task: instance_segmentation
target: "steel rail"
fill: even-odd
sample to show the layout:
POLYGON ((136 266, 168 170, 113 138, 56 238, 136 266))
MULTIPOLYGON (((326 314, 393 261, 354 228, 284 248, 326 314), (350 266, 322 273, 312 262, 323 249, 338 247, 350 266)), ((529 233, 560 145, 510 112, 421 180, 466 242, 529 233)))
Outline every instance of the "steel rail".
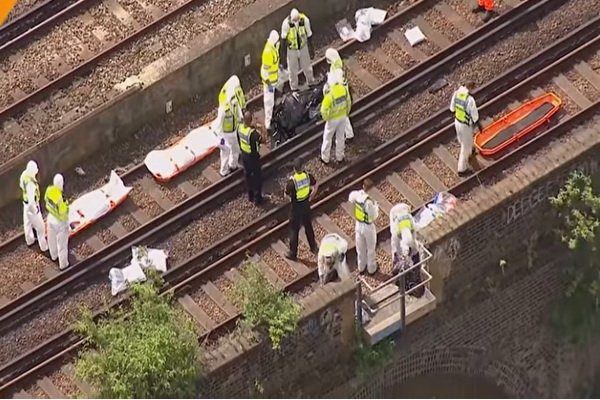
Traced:
MULTIPOLYGON (((180 226, 197 215, 199 211, 221 203, 239 192, 243 180, 241 171, 237 171, 233 176, 219 181, 127 235, 73 267, 36 287, 29 292, 0 308, 0 333, 4 332, 24 318, 29 312, 46 305, 59 294, 63 297, 83 284, 90 274, 96 275, 108 267, 128 257, 131 246, 140 243, 148 243, 180 226)), ((518 26, 542 13, 550 6, 560 4, 560 0, 531 1, 525 2, 437 54, 398 77, 374 90, 357 102, 358 108, 350 115, 354 118, 364 116, 378 107, 377 98, 389 99, 390 93, 396 93, 401 90, 406 91, 414 86, 421 88, 424 82, 439 76, 440 70, 460 60, 462 56, 475 51, 482 42, 489 43, 493 39, 498 39, 514 25, 518 26)), ((276 150, 266 154, 263 158, 263 175, 267 177, 280 169, 308 147, 317 148, 321 137, 322 121, 313 126, 306 132, 285 143, 276 150)), ((270 219, 266 227, 254 229, 253 235, 286 218, 284 208, 281 207, 266 214, 262 220, 270 219)), ((166 277, 169 281, 171 276, 185 275, 185 271, 172 270, 166 277)), ((219 254, 213 249, 226 247, 225 242, 221 241, 210 249, 216 254, 219 254)), ((248 239, 239 233, 237 243, 248 239)), ((576 38, 572 43, 578 43, 581 38, 576 38)), ((429 125, 429 131, 437 125, 429 125)), ((397 140, 405 141, 404 137, 397 140)))
MULTIPOLYGON (((479 98, 486 98, 481 110, 490 109, 506 101, 507 97, 513 96, 520 90, 544 77, 550 72, 563 67, 565 63, 570 62, 600 43, 600 37, 587 43, 565 55, 563 50, 556 48, 566 46, 574 39, 570 35, 510 70, 484 87, 478 89, 474 94, 479 98), (506 79, 519 84, 502 94, 492 95, 501 86, 506 85, 506 79), (555 61, 547 65, 551 56, 541 57, 546 51, 555 55, 555 61), (531 72, 541 65, 545 67, 536 73, 531 72), (540 65, 531 66, 536 59, 540 65), (523 79, 524 74, 530 78, 523 79)), ((438 139, 452 134, 452 125, 448 125, 418 144, 411 144, 393 139, 385 146, 380 146, 379 150, 388 146, 391 158, 374 166, 369 161, 371 157, 365 157, 328 178, 323 184, 330 193, 313 205, 313 209, 326 208, 332 200, 345 193, 365 177, 380 173, 394 164, 404 161, 428 146, 435 144, 438 139), (347 182, 343 188, 336 188, 334 182, 347 182), (356 172, 356 166, 361 163, 365 164, 361 168, 361 172, 356 172)), ((184 265, 189 272, 193 267, 200 270, 176 283, 171 280, 166 291, 179 293, 188 289, 197 281, 206 279, 243 259, 249 249, 260 246, 263 241, 271 240, 275 236, 279 237, 287 227, 287 222, 282 222, 257 238, 245 243, 234 251, 206 267, 206 251, 185 261, 173 270, 182 270, 184 265)), ((451 192, 457 195, 469 189, 478 182, 476 177, 500 170, 505 166, 506 160, 512 160, 527 151, 540 147, 550 138, 569 130, 580 121, 585 120, 598 111, 599 104, 595 103, 592 107, 581 112, 523 146, 516 149, 496 162, 461 182, 452 188, 451 192), (532 147, 531 143, 537 143, 537 147, 532 147), (491 170, 494 165, 502 166, 491 170)), ((74 346, 81 340, 68 329, 18 359, 0 368, 0 382, 6 382, 6 373, 13 377, 21 371, 26 370, 25 364, 31 364, 44 359, 38 368, 45 366, 50 353, 65 352, 64 348, 74 346)), ((286 286, 286 290, 296 290, 314 278, 314 272, 292 282, 286 286)), ((231 317, 211 333, 219 332, 232 326, 236 317, 231 317)), ((412 133, 418 133, 419 126, 430 123, 426 121, 399 137, 412 133)), ((0 391, 5 390, 14 380, 0 387, 0 391)), ((590 23, 583 28, 587 29, 598 25, 590 23)), ((582 35, 581 28, 572 34, 582 35)), ((112 306, 117 306, 121 302, 113 301, 112 306)), ((222 240, 232 240, 234 235, 222 240)), ((16 380, 24 378, 21 374, 16 380)), ((105 310, 95 315, 101 315, 105 310)))

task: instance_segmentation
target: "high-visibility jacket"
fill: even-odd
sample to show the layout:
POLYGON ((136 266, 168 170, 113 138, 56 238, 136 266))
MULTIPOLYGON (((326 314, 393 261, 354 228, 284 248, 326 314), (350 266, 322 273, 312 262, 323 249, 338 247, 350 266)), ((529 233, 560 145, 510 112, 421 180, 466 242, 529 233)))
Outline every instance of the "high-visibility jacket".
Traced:
POLYGON ((29 202, 27 191, 27 185, 32 182, 35 186, 35 198, 34 200, 36 204, 39 200, 40 194, 39 185, 37 181, 33 175, 28 174, 25 170, 20 177, 20 186, 22 193, 22 197, 24 204, 29 202))
POLYGON ((299 18, 297 23, 292 23, 291 18, 288 22, 289 26, 289 30, 286 38, 288 45, 289 49, 296 50, 304 48, 307 44, 308 37, 306 29, 304 24, 306 16, 302 13, 299 13, 299 18))
POLYGON ((58 220, 61 221, 67 221, 68 219, 69 209, 68 202, 63 199, 63 194, 61 189, 54 185, 50 185, 46 190, 45 195, 45 204, 47 212, 58 220))
POLYGON ((267 41, 263 50, 262 57, 261 78, 264 86, 270 85, 272 86, 276 86, 278 81, 279 61, 279 43, 275 46, 267 41))
POLYGON ((338 249, 336 245, 333 243, 326 243, 321 246, 319 253, 321 253, 321 256, 325 257, 330 256, 337 257, 338 253, 338 249))
MULTIPOLYGON (((246 109, 246 101, 244 93, 242 88, 239 85, 235 90, 235 94, 234 96, 237 101, 237 106, 239 106, 242 111, 246 109)), ((227 104, 231 107, 230 99, 227 99, 226 91, 227 85, 225 84, 221 90, 218 97, 219 106, 225 108, 226 108, 227 104)), ((237 116, 238 112, 233 112, 233 116, 237 116)), ((231 111, 236 111, 235 109, 231 111)))
POLYGON ((343 62, 341 58, 338 58, 332 62, 330 66, 330 72, 332 72, 338 69, 342 69, 343 71, 343 62))
POLYGON ((310 191, 310 179, 309 175, 305 172, 301 172, 299 173, 295 173, 292 177, 294 184, 296 192, 296 200, 301 201, 305 200, 309 197, 310 191))
POLYGON ((367 197, 364 202, 355 202, 355 218, 359 221, 365 223, 370 224, 372 223, 372 219, 368 214, 366 210, 366 203, 369 198, 367 197))
POLYGON ((397 223, 396 228, 397 235, 401 235, 402 230, 406 228, 411 229, 409 230, 413 231, 413 225, 411 216, 407 215, 399 219, 397 223))
POLYGON ((339 83, 332 86, 329 92, 324 96, 320 110, 323 120, 327 121, 333 119, 345 117, 349 115, 351 103, 349 93, 344 84, 339 83))
POLYGON ((455 112, 455 118, 460 122, 471 126, 472 121, 471 116, 468 114, 467 109, 468 103, 469 93, 466 92, 456 93, 454 102, 455 112))
MULTIPOLYGON (((238 126, 237 132, 241 151, 246 154, 251 154, 252 150, 251 143, 250 139, 254 129, 250 127, 243 123, 238 126)), ((260 145, 257 141, 256 146, 257 152, 260 152, 260 145)))

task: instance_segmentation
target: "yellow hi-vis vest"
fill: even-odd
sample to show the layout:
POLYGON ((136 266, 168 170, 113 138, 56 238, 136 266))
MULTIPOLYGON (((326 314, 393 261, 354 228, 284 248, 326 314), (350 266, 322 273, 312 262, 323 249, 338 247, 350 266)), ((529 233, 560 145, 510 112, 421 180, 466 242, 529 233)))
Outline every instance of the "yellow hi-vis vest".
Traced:
POLYGON ((413 231, 413 229, 412 218, 407 215, 399 219, 396 226, 397 232, 395 233, 399 236, 400 236, 403 229, 407 228, 413 231))
POLYGON ((225 113, 222 124, 222 128, 224 133, 231 133, 235 131, 235 126, 236 126, 235 122, 235 117, 231 106, 230 103, 226 103, 224 111, 225 113))
POLYGON ((69 207, 67 202, 63 199, 63 195, 61 190, 57 186, 51 185, 46 189, 45 196, 45 204, 47 212, 58 220, 60 221, 64 221, 68 220, 69 207))
POLYGON ((364 202, 360 203, 361 202, 355 202, 355 216, 358 221, 368 224, 372 224, 372 219, 368 214, 366 210, 366 203, 369 198, 367 197, 364 202))
POLYGON ((462 92, 464 93, 459 93, 455 95, 454 108, 455 106, 455 118, 460 122, 469 125, 471 124, 471 118, 467 111, 468 100, 469 94, 462 92))
POLYGON ((262 56, 261 78, 264 86, 270 85, 272 86, 276 86, 278 81, 279 61, 279 44, 275 46, 268 42, 265 45, 262 56))
POLYGON ((302 13, 299 13, 299 17, 298 22, 294 24, 291 19, 288 19, 289 29, 286 39, 287 40, 289 49, 296 50, 302 49, 307 43, 307 38, 308 40, 306 29, 304 25, 306 16, 302 13))
POLYGON ((333 85, 328 93, 324 97, 320 110, 323 120, 327 121, 348 116, 350 107, 350 99, 346 87, 342 84, 338 83, 333 85))
POLYGON ((336 257, 338 253, 338 250, 335 244, 331 243, 325 243, 325 244, 321 246, 320 251, 319 249, 320 256, 324 257, 331 256, 336 257))
POLYGON ((310 180, 309 175, 305 172, 300 172, 293 175, 292 179, 294 183, 296 191, 296 201, 302 201, 306 200, 309 196, 310 192, 310 180))
MULTIPOLYGON (((241 151, 247 154, 251 154, 252 147, 251 149, 250 139, 251 135, 254 131, 254 129, 250 127, 243 123, 238 126, 238 137, 241 151)), ((257 151, 260 152, 260 147, 259 143, 256 143, 257 151)))
MULTIPOLYGON (((240 123, 238 115, 240 114, 232 106, 230 99, 227 99, 226 92, 226 85, 224 85, 219 94, 218 99, 220 107, 224 108, 225 112, 225 116, 223 122, 223 131, 226 133, 231 133, 235 132, 236 125, 240 123)), ((234 107, 240 107, 242 111, 246 109, 246 101, 244 93, 241 87, 238 86, 235 90, 235 98, 237 101, 237 106, 234 107)))
POLYGON ((342 69, 343 71, 343 62, 341 58, 336 58, 338 59, 334 60, 330 66, 330 72, 332 72, 338 69, 342 69))
POLYGON ((25 170, 20 177, 20 186, 22 193, 23 202, 28 203, 29 201, 27 191, 27 186, 31 181, 35 186, 35 202, 38 203, 40 195, 39 185, 36 180, 34 176, 28 174, 25 170))

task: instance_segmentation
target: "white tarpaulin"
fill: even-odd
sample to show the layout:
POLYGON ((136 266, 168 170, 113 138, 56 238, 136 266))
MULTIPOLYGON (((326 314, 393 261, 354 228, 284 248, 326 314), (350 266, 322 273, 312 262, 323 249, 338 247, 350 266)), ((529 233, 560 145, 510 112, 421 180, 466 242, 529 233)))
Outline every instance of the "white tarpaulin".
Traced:
POLYGON ((371 7, 357 10, 355 14, 356 25, 356 29, 353 29, 351 25, 345 19, 335 24, 336 28, 340 37, 344 41, 348 41, 354 39, 358 40, 360 42, 364 42, 370 40, 371 34, 372 26, 381 24, 386 19, 387 11, 371 7))
POLYGON ((96 221, 110 212, 123 202, 127 197, 132 188, 126 187, 120 177, 113 171, 111 171, 108 183, 100 188, 83 195, 70 204, 69 211, 69 218, 70 234, 73 235, 96 221))
POLYGON ((428 204, 419 211, 415 217, 415 229, 422 229, 434 220, 434 219, 446 214, 455 209, 458 199, 448 192, 440 192, 435 195, 433 201, 429 204, 428 204))
POLYGON ((216 132, 211 127, 212 122, 192 130, 187 135, 174 145, 164 150, 152 150, 146 157, 144 163, 148 169, 156 179, 163 181, 167 181, 185 170, 210 154, 217 148, 219 139, 216 132))
POLYGON ((127 267, 121 268, 111 268, 109 272, 109 278, 111 282, 111 292, 113 296, 119 293, 127 288, 129 284, 145 281, 147 279, 144 270, 151 269, 163 273, 167 271, 167 254, 164 250, 151 249, 144 247, 132 247, 132 261, 127 267))

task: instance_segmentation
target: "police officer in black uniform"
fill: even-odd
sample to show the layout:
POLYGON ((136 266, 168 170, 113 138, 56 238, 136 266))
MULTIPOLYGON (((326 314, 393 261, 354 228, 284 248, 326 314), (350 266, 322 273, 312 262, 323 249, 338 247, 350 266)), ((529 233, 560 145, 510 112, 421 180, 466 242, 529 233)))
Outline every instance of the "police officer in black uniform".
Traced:
POLYGON ((318 246, 316 242, 312 224, 310 204, 310 199, 314 197, 318 191, 318 185, 314 177, 303 169, 301 161, 297 159, 294 163, 294 173, 286 186, 285 193, 290 196, 291 200, 290 231, 290 249, 286 256, 288 259, 297 260, 298 237, 301 226, 304 226, 305 231, 309 244, 312 253, 317 254, 318 250, 318 246))
POLYGON ((260 155, 260 144, 263 143, 262 138, 256 129, 252 128, 252 115, 249 111, 244 111, 244 122, 238 125, 237 133, 241 152, 241 158, 245 173, 246 183, 250 202, 253 202, 258 205, 263 202, 262 191, 262 181, 260 155))

